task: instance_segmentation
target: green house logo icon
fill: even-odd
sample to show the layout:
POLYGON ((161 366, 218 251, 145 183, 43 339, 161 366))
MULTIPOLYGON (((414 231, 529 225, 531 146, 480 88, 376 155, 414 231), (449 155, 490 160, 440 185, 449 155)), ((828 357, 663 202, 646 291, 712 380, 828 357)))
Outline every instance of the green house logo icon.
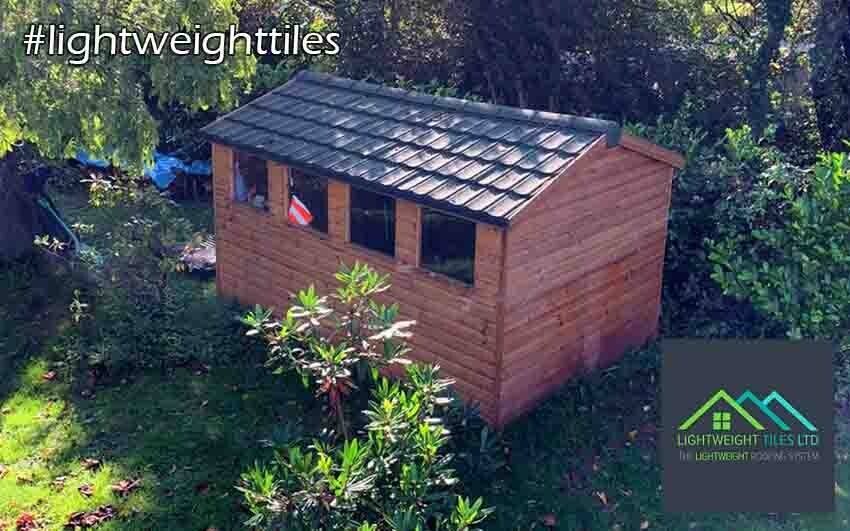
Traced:
POLYGON ((733 423, 733 414, 737 418, 736 425, 742 420, 745 424, 758 431, 766 430, 765 426, 756 419, 744 406, 756 409, 768 418, 782 431, 791 431, 790 426, 779 417, 770 407, 774 403, 795 419, 808 431, 817 431, 816 427, 784 398, 778 392, 774 391, 762 399, 748 390, 743 393, 735 400, 726 391, 721 389, 712 396, 698 409, 679 426, 679 431, 687 431, 706 414, 711 411, 712 427, 714 431, 726 432, 732 431, 733 423))

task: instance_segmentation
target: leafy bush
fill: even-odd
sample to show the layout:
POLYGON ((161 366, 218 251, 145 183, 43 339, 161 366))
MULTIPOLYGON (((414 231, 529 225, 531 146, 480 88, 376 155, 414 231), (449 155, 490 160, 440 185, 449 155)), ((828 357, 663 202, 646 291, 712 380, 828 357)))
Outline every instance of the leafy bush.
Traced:
POLYGON ((838 338, 850 335, 850 161, 847 154, 824 154, 811 170, 803 171, 787 164, 776 164, 759 174, 752 187, 743 197, 735 222, 722 227, 718 240, 712 242, 710 258, 714 265, 713 277, 722 287, 725 293, 749 300, 760 312, 783 325, 789 337, 838 338))
MULTIPOLYGON (((93 273, 84 279, 74 278, 69 280, 77 288, 70 308, 74 326, 55 339, 53 349, 67 375, 86 370, 121 373, 132 369, 181 365, 193 361, 210 364, 256 351, 256 344, 248 340, 234 342, 233 337, 241 327, 236 306, 223 303, 217 299, 211 282, 202 284, 176 273, 178 263, 176 249, 193 237, 194 225, 170 199, 149 188, 140 188, 135 182, 97 177, 90 182, 89 210, 85 212, 91 222, 86 239, 96 250, 99 260, 86 260, 81 257, 73 267, 93 273)), ((76 223, 77 228, 90 224, 76 223)))
POLYGON ((295 294, 293 304, 280 320, 273 319, 270 311, 258 307, 244 318, 250 335, 263 337, 269 346, 269 365, 276 370, 295 370, 329 407, 336 430, 326 430, 310 444, 292 444, 277 453, 271 464, 256 465, 244 474, 239 488, 252 515, 246 525, 263 529, 330 529, 364 531, 471 530, 489 514, 481 499, 472 502, 455 494, 456 477, 448 449, 450 435, 441 417, 451 400, 447 395, 452 382, 438 377, 438 368, 410 363, 402 357, 410 350, 406 343, 412 321, 397 321, 398 307, 377 304, 372 298, 389 288, 388 279, 357 263, 352 269, 343 268, 335 275, 341 285, 331 297, 319 296, 312 286, 295 294), (399 364, 405 368, 406 378, 392 383, 378 371, 399 364), (362 416, 352 414, 350 405, 357 403, 358 394, 369 398, 362 416))

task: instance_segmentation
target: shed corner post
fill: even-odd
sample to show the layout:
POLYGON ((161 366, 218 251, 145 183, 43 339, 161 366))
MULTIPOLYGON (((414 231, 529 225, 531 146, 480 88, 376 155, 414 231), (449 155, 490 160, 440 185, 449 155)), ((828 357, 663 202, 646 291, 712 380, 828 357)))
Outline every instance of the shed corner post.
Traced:
POLYGON ((495 392, 496 400, 494 417, 491 421, 492 425, 499 430, 506 425, 506 417, 510 412, 506 410, 507 405, 503 402, 502 393, 502 383, 505 377, 503 373, 504 335, 505 325, 505 303, 507 278, 506 273, 506 263, 508 244, 509 226, 500 227, 476 222, 474 282, 475 289, 480 295, 495 301, 496 311, 495 343, 496 375, 496 387, 495 392))
POLYGON ((224 206, 233 199, 234 189, 233 177, 234 165, 234 152, 232 148, 218 143, 212 143, 212 153, 214 188, 214 195, 215 207, 224 206))
MULTIPOLYGON (((233 198, 234 193, 233 189, 234 153, 230 147, 217 143, 212 143, 213 199, 214 224, 216 235, 216 254, 226 252, 226 245, 222 245, 222 237, 226 231, 228 220, 226 216, 233 198)), ((223 280, 223 268, 221 260, 216 259, 216 289, 219 296, 227 295, 223 280)))

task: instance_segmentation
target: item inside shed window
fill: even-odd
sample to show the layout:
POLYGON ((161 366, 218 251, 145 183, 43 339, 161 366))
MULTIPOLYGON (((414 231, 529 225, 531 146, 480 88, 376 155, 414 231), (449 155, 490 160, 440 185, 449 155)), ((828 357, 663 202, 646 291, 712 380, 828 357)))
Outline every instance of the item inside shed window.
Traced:
POLYGON ((350 213, 350 233, 352 242, 391 256, 395 256, 395 200, 390 197, 360 189, 351 186, 350 213))
POLYGON ((289 188, 289 202, 290 206, 288 214, 290 221, 299 225, 308 226, 324 233, 328 232, 328 184, 327 179, 305 173, 292 167, 290 171, 289 188))
POLYGON ((475 238, 476 230, 475 223, 429 209, 423 209, 422 214, 421 265, 425 268, 451 277, 471 285, 474 283, 475 246, 475 238))
POLYGON ((241 202, 245 202, 259 209, 268 210, 268 177, 266 161, 258 157, 243 152, 237 151, 234 163, 234 199, 241 202))

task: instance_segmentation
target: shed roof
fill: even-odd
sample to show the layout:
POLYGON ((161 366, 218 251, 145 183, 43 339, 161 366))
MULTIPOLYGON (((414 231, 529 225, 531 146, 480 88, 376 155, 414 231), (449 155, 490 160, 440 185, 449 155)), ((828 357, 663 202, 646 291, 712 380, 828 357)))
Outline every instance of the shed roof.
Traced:
POLYGON ((615 122, 439 97, 304 70, 282 86, 207 125, 202 131, 210 140, 318 174, 347 181, 352 184, 487 223, 505 225, 596 140, 606 135, 609 146, 620 143, 620 128, 615 122))

